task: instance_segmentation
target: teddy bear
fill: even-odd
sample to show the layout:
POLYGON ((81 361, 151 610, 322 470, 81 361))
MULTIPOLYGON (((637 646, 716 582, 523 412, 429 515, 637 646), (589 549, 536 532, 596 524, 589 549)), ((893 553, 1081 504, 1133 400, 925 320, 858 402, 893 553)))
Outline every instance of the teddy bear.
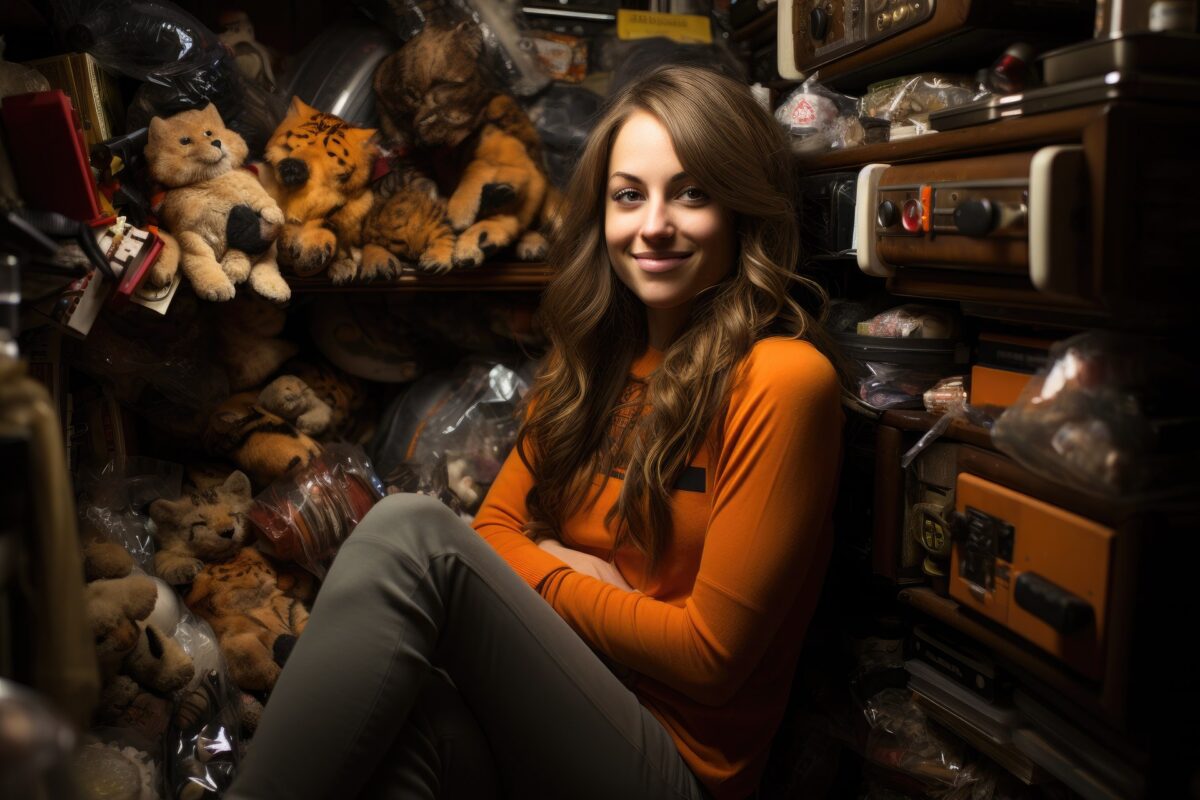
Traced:
POLYGON ((87 616, 93 633, 102 680, 102 690, 96 718, 98 723, 133 728, 153 739, 164 733, 168 722, 169 704, 166 695, 183 688, 191 681, 194 671, 192 661, 179 643, 148 621, 159 600, 160 588, 152 578, 132 573, 123 577, 95 579, 86 585, 85 594, 87 616))
POLYGON ((235 470, 218 486, 205 489, 193 486, 178 499, 159 499, 150 504, 150 515, 156 524, 155 537, 159 545, 154 566, 162 578, 174 584, 192 584, 184 598, 185 605, 212 626, 234 682, 243 690, 269 693, 292 646, 308 621, 308 612, 301 601, 285 594, 276 568, 249 542, 253 534, 246 520, 252 500, 250 482, 246 474, 235 470))
POLYGON ((276 259, 275 241, 283 227, 284 213, 252 174, 240 168, 249 150, 244 140, 224 124, 214 104, 204 108, 180 112, 168 118, 153 117, 149 125, 145 156, 150 176, 166 188, 158 215, 170 235, 164 237, 164 248, 149 277, 154 285, 170 284, 176 269, 181 268, 198 296, 209 301, 227 301, 235 296, 235 285, 247 281, 258 294, 278 304, 290 299, 290 288, 281 276, 276 259))

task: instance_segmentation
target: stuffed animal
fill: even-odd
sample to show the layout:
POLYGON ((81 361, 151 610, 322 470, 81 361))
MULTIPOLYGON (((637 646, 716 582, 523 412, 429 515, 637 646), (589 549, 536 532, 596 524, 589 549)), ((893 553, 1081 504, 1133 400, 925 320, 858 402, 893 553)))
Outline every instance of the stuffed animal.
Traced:
POLYGON ((217 357, 227 372, 230 391, 237 392, 261 386, 289 359, 296 355, 299 349, 294 342, 281 338, 287 319, 285 310, 254 295, 243 294, 236 297, 232 302, 219 306, 216 320, 217 357))
POLYGON ((161 578, 175 584, 192 584, 184 600, 186 606, 212 626, 234 682, 245 691, 269 691, 290 648, 308 620, 303 603, 284 594, 275 568, 248 542, 252 533, 245 520, 252 501, 250 482, 244 473, 234 470, 219 487, 204 489, 194 487, 177 500, 159 499, 150 504, 150 515, 156 524, 156 539, 160 546, 154 564, 161 578))
POLYGON ((156 626, 145 621, 154 610, 160 589, 150 577, 130 574, 125 577, 95 580, 87 585, 85 595, 87 615, 93 632, 102 680, 102 691, 96 719, 101 723, 133 728, 151 736, 160 736, 167 727, 169 705, 163 696, 182 688, 192 679, 194 670, 191 659, 179 644, 156 626))
POLYGON ((247 145, 239 135, 226 127, 214 105, 210 104, 203 109, 180 112, 168 118, 152 118, 144 154, 152 178, 167 187, 159 214, 164 226, 173 236, 164 237, 164 249, 151 277, 156 284, 165 285, 173 278, 176 266, 181 267, 198 295, 208 301, 223 301, 233 298, 236 284, 247 280, 258 294, 280 304, 290 299, 290 289, 280 274, 276 260, 275 241, 284 223, 283 212, 250 172, 239 169, 247 154, 247 145))
POLYGON ((362 229, 364 220, 373 205, 373 195, 369 185, 377 150, 373 143, 374 129, 354 128, 338 117, 316 110, 294 96, 288 113, 268 142, 264 157, 271 169, 260 170, 260 179, 278 201, 286 219, 280 242, 280 257, 299 275, 314 275, 327 268, 334 283, 343 283, 357 277, 369 279, 375 275, 360 274, 362 229))
POLYGON ((451 260, 454 267, 471 268, 502 248, 514 245, 517 258, 535 260, 544 257, 548 244, 537 228, 548 224, 557 201, 542 169, 540 140, 532 123, 513 98, 489 88, 478 62, 483 45, 479 28, 468 21, 451 28, 431 24, 378 65, 373 80, 384 129, 390 136, 403 138, 435 159, 435 173, 452 177, 438 181, 449 195, 446 219, 458 235, 451 260), (450 150, 449 163, 434 158, 433 152, 450 150))
POLYGON ((307 623, 308 613, 302 603, 285 595, 279 587, 277 573, 263 555, 253 547, 244 547, 229 561, 208 565, 197 574, 185 601, 189 608, 212 626, 235 683, 244 690, 269 692, 273 687, 284 662, 307 623))
POLYGON ((206 563, 230 559, 246 544, 251 534, 244 518, 252 500, 251 484, 245 473, 234 470, 220 485, 202 488, 191 485, 179 499, 159 499, 150 504, 149 513, 156 526, 155 537, 158 548, 154 557, 154 568, 159 577, 173 585, 190 584, 206 563))
POLYGON ((456 236, 448 221, 446 202, 438 193, 436 184, 411 166, 399 168, 402 175, 393 181, 395 187, 390 196, 378 200, 365 221, 363 232, 362 273, 386 279, 397 276, 403 266, 411 266, 421 271, 437 274, 448 272, 452 268, 456 236))
POLYGON ((210 418, 204 439, 209 451, 232 461, 248 474, 256 486, 264 488, 283 476, 308 465, 321 450, 318 443, 283 417, 265 408, 260 401, 260 392, 248 391, 233 395, 215 409, 210 418))
POLYGON ((314 391, 301 379, 293 375, 282 375, 271 382, 259 393, 258 404, 267 410, 277 414, 290 422, 300 431, 311 436, 318 436, 328 429, 332 419, 333 411, 329 405, 318 397, 314 391))

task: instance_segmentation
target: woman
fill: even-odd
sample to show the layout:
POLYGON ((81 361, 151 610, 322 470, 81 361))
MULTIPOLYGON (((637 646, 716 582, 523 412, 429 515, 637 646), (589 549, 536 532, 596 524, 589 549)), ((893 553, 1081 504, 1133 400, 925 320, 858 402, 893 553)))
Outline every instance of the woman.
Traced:
POLYGON ((618 94, 594 129, 577 168, 550 261, 560 268, 541 305, 552 348, 519 440, 470 528, 428 497, 400 496, 381 501, 345 543, 328 575, 308 626, 284 669, 231 796, 265 798, 340 796, 580 798, 744 798, 753 791, 783 711, 794 666, 828 563, 842 421, 836 372, 815 345, 823 336, 813 320, 788 294, 800 252, 786 136, 742 84, 697 68, 663 69, 618 94))

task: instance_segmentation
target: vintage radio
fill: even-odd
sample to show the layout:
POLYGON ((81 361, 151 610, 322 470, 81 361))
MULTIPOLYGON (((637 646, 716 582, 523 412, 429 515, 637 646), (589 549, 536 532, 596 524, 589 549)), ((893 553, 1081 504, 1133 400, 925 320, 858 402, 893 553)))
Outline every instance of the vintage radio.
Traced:
POLYGON ((778 14, 778 66, 781 77, 799 80, 818 70, 823 81, 848 89, 859 89, 869 82, 935 66, 940 70, 958 70, 970 73, 991 61, 1014 41, 1025 41, 1036 47, 1081 40, 1093 35, 1094 3, 1089 0, 908 0, 780 0, 778 14))
MULTIPOLYGON (((1089 244, 1086 164, 1081 146, 1057 145, 1030 152, 901 165, 869 164, 860 171, 856 201, 856 237, 858 265, 866 273, 902 285, 905 279, 935 271, 938 287, 922 286, 910 293, 962 300, 978 299, 979 287, 986 286, 989 299, 1025 305, 1089 306, 1091 289, 1082 274, 1088 268, 1089 244)), ((888 286, 904 295, 903 286, 888 286)))
POLYGON ((967 472, 959 472, 956 483, 955 510, 951 523, 954 533, 951 557, 950 593, 959 603, 994 620, 1089 678, 1102 679, 1116 534, 1116 530, 1054 505, 967 472))

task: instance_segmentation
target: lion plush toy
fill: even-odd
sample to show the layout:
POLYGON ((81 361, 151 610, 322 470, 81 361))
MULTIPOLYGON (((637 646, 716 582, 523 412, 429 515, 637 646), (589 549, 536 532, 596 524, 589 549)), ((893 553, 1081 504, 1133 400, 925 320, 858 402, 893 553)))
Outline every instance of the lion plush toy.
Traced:
POLYGON ((152 118, 145 153, 151 178, 167 187, 159 214, 164 226, 173 236, 164 236, 164 251, 149 277, 158 286, 169 283, 180 266, 199 297, 212 301, 230 300, 235 294, 235 285, 247 280, 258 294, 280 304, 290 299, 290 289, 280 274, 275 255, 275 241, 284 223, 283 212, 250 172, 239 169, 247 154, 247 145, 239 135, 226 127, 215 106, 181 112, 168 118, 152 118))
POLYGON ((294 642, 307 623, 308 613, 300 601, 284 594, 276 569, 253 547, 246 545, 252 533, 245 519, 252 500, 250 481, 244 473, 235 470, 221 484, 207 488, 193 487, 178 500, 160 499, 150 504, 150 516, 156 522, 159 547, 154 566, 162 578, 174 584, 192 583, 184 604, 212 626, 235 683, 245 691, 270 691, 294 642))
MULTIPOLYGON (((548 182, 541 163, 541 144, 533 125, 513 97, 490 88, 478 61, 483 48, 482 34, 474 23, 464 22, 452 27, 430 24, 377 66, 373 81, 385 134, 401 139, 434 162, 441 190, 449 194, 445 215, 451 229, 458 234, 450 260, 455 268, 476 267, 495 252, 514 245, 517 258, 535 260, 544 257, 548 245, 539 228, 548 227, 557 203, 557 194, 548 182)), ((441 269, 437 259, 426 259, 428 268, 441 269)))
POLYGON ((375 130, 352 127, 339 117, 321 112, 294 96, 288 113, 268 142, 264 158, 270 168, 260 172, 260 179, 283 209, 286 222, 280 241, 281 258, 299 275, 314 275, 327 268, 334 283, 343 283, 357 277, 374 277, 359 274, 363 222, 374 203, 370 182, 377 150, 373 142, 375 130))

